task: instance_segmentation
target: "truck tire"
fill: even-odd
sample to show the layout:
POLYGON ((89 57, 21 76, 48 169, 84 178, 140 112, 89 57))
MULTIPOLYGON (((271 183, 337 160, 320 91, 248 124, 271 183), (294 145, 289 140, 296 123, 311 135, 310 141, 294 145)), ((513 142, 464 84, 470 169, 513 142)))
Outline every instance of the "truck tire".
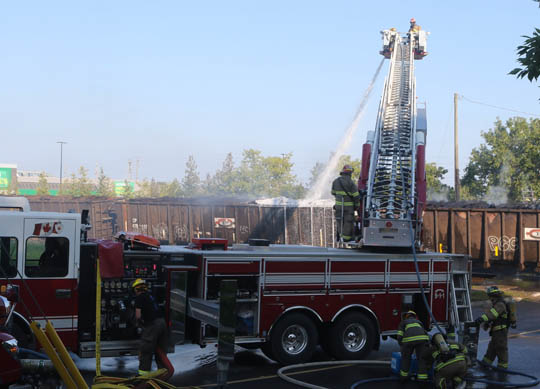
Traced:
POLYGON ((302 313, 291 313, 280 319, 272 331, 270 340, 272 352, 275 360, 285 365, 303 363, 310 360, 318 344, 318 333, 317 328, 312 320, 302 313))
POLYGON ((377 334, 374 328, 372 321, 365 315, 359 312, 350 312, 342 315, 338 319, 330 329, 330 351, 333 357, 339 360, 353 360, 362 359, 367 356, 374 346, 377 334))
POLYGON ((272 345, 270 341, 267 341, 260 346, 261 350, 265 356, 274 361, 276 361, 276 358, 272 350, 272 345))

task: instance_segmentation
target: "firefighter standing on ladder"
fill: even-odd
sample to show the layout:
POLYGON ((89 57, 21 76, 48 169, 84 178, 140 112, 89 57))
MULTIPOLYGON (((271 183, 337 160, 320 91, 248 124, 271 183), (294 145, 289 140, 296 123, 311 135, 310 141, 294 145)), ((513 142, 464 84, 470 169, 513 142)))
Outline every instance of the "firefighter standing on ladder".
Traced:
MULTIPOLYGON (((485 355, 482 361, 491 366, 496 357, 498 360, 498 367, 508 369, 508 326, 509 322, 508 317, 509 313, 504 300, 502 291, 496 286, 487 287, 487 293, 492 305, 484 313, 474 321, 478 324, 482 324, 485 330, 490 329, 490 334, 491 338, 485 355)), ((515 322, 511 324, 515 329, 515 322)))
POLYGON ((354 235, 355 211, 359 206, 360 198, 357 185, 352 180, 351 176, 354 170, 351 165, 348 164, 343 166, 339 177, 334 180, 332 184, 332 189, 331 193, 335 196, 335 206, 334 206, 336 222, 338 231, 338 240, 344 242, 354 241, 354 235))
POLYGON ((167 332, 166 323, 163 317, 160 317, 158 308, 153 298, 148 292, 148 286, 144 280, 138 278, 133 282, 132 287, 136 293, 135 304, 135 316, 138 326, 140 322, 143 328, 139 350, 139 375, 144 375, 150 373, 151 369, 153 355, 156 354, 156 363, 158 368, 166 368, 156 352, 158 347, 166 353, 167 347, 167 332))

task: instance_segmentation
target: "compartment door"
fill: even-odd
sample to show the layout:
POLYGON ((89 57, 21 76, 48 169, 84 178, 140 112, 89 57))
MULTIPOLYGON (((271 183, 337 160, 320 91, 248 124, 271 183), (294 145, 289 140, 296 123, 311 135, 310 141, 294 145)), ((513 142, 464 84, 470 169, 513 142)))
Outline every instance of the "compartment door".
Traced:
POLYGON ((169 324, 170 328, 169 345, 172 346, 179 344, 185 344, 186 326, 187 290, 188 271, 170 271, 169 276, 169 324))

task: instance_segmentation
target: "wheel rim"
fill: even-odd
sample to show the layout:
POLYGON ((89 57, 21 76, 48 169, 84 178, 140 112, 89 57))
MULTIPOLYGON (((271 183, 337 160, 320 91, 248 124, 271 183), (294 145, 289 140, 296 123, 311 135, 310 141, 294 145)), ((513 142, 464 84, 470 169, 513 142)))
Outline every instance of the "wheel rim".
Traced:
POLYGON ((343 344, 346 350, 350 352, 357 352, 363 349, 367 341, 367 333, 365 329, 361 324, 357 323, 352 323, 348 325, 343 333, 343 344))
POLYGON ((295 324, 290 326, 283 332, 282 339, 282 347, 288 354, 295 355, 299 354, 305 350, 308 344, 308 334, 305 328, 299 325, 295 324))

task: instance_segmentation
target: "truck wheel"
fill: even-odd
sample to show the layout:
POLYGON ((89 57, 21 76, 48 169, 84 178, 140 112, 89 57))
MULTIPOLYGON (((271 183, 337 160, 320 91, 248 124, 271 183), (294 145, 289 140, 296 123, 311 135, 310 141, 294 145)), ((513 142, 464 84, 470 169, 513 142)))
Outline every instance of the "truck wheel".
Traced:
POLYGON ((276 361, 276 358, 272 350, 272 345, 270 341, 267 341, 261 345, 261 349, 264 355, 270 359, 274 361, 276 361))
POLYGON ((281 318, 272 331, 271 338, 272 353, 277 361, 285 365, 302 363, 310 360, 315 350, 318 343, 318 334, 317 329, 312 320, 303 314, 299 313, 292 313, 281 318))
POLYGON ((373 348, 377 334, 371 320, 361 313, 356 312, 342 314, 330 329, 330 347, 332 356, 339 360, 355 360, 364 358, 373 348))

